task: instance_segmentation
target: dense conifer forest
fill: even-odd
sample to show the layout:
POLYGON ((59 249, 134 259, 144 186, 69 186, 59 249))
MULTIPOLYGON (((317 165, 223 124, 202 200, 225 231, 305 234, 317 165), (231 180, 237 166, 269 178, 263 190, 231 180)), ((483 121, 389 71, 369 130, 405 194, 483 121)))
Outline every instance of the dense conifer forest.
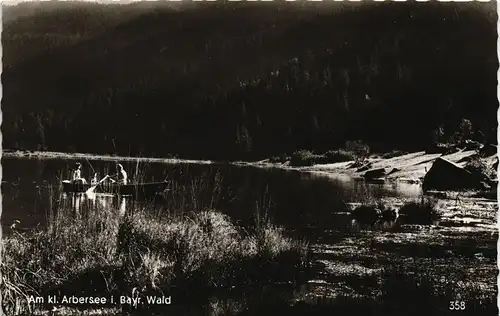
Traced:
POLYGON ((55 4, 50 2, 3 6, 3 126, 3 148, 116 154, 226 160, 255 160, 304 149, 320 152, 343 147, 347 141, 359 140, 369 145, 373 151, 419 150, 434 142, 445 142, 462 129, 464 120, 470 123, 470 137, 480 141, 497 143, 497 41, 495 3, 373 3, 369 4, 284 2, 259 3, 237 2, 159 4, 155 3, 111 4, 55 4))

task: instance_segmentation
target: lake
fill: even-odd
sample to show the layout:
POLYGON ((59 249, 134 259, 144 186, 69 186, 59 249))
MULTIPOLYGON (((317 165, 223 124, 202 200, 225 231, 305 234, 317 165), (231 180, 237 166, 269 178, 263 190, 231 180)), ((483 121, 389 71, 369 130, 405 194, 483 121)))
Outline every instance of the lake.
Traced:
MULTIPOLYGON (((372 280, 387 265, 406 260, 412 268, 424 269, 438 279, 445 275, 461 275, 460 281, 483 285, 485 295, 496 295, 496 242, 498 234, 495 227, 497 206, 495 201, 468 200, 460 201, 441 201, 443 215, 440 221, 429 225, 415 225, 402 219, 367 227, 359 224, 351 217, 349 203, 361 203, 370 199, 388 200, 419 199, 422 194, 421 185, 402 183, 369 183, 344 176, 308 173, 274 168, 245 167, 226 164, 217 165, 203 164, 171 164, 136 162, 122 162, 132 180, 149 181, 169 180, 169 190, 164 198, 151 201, 134 200, 127 197, 115 197, 96 194, 92 196, 66 194, 61 192, 60 182, 68 178, 76 160, 13 158, 2 159, 3 170, 2 189, 2 228, 5 235, 12 234, 12 228, 28 232, 37 227, 44 227, 50 217, 59 212, 71 214, 89 212, 96 209, 113 206, 117 215, 143 208, 165 215, 177 209, 186 209, 186 204, 195 212, 209 207, 227 214, 242 227, 251 226, 257 214, 269 217, 273 223, 283 226, 290 235, 311 242, 313 253, 313 271, 299 295, 313 301, 319 297, 335 297, 339 295, 374 295, 378 283, 372 280)), ((102 175, 113 173, 115 162, 98 160, 82 161, 84 177, 89 178, 95 171, 102 175)))
MULTIPOLYGON (((345 208, 344 202, 358 202, 370 197, 376 198, 389 197, 418 197, 422 194, 421 185, 404 183, 390 184, 376 184, 352 179, 348 176, 307 173, 279 169, 229 165, 173 164, 124 162, 123 164, 131 179, 140 179, 140 181, 161 181, 166 179, 176 184, 204 186, 210 191, 217 184, 220 188, 216 207, 238 220, 252 220, 257 201, 277 223, 293 230, 308 229, 311 236, 319 236, 326 226, 329 230, 349 231, 352 227, 351 219, 345 208)), ((120 198, 97 194, 94 198, 88 199, 82 195, 74 195, 62 193, 60 184, 62 180, 69 179, 75 160, 12 158, 2 159, 3 171, 3 205, 2 228, 8 233, 11 225, 17 220, 16 229, 27 230, 46 223, 47 215, 57 204, 63 209, 74 208, 86 208, 95 207, 96 203, 112 203, 123 211, 138 207, 147 207, 159 211, 169 203, 152 203, 148 201, 135 201, 128 197, 120 198)), ((82 175, 88 179, 95 171, 102 175, 113 174, 115 162, 97 161, 81 161, 84 167, 82 175)))

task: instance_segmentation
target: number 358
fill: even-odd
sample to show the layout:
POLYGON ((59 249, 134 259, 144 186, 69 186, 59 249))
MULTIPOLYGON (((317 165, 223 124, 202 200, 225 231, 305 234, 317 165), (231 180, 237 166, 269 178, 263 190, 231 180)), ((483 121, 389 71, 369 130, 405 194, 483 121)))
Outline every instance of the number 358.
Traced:
POLYGON ((450 301, 449 308, 451 310, 465 310, 465 302, 463 301, 450 301))

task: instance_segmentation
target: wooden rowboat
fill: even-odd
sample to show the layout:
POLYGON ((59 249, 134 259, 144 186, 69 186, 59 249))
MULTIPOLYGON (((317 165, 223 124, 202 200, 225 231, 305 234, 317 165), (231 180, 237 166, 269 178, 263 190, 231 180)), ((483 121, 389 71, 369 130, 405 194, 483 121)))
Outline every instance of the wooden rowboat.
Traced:
MULTIPOLYGON (((165 191, 167 188, 168 182, 151 182, 149 183, 131 183, 126 185, 114 183, 102 183, 97 186, 94 191, 96 193, 104 193, 121 195, 144 196, 152 196, 165 191)), ((67 193, 82 193, 86 191, 93 186, 87 183, 75 182, 68 180, 62 181, 63 191, 67 193)))

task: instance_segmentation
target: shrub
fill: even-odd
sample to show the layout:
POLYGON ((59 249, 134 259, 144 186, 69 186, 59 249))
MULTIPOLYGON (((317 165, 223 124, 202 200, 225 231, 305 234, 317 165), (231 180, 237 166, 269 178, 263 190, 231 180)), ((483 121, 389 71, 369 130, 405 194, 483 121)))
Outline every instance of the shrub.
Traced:
POLYGON ((290 164, 290 165, 295 166, 311 166, 321 159, 321 156, 313 153, 311 151, 305 150, 300 150, 295 152, 291 155, 290 164))
POLYGON ((352 152, 355 156, 355 163, 358 164, 363 162, 368 156, 370 152, 370 149, 368 145, 363 143, 362 141, 349 141, 347 142, 346 143, 346 147, 347 151, 352 152))
POLYGON ((447 137, 447 142, 454 144, 460 144, 464 142, 465 140, 473 138, 474 135, 473 128, 471 121, 467 119, 461 119, 459 123, 456 125, 455 132, 447 137))
POLYGON ((300 150, 293 153, 290 162, 291 166, 311 166, 315 164, 322 164, 342 162, 351 161, 356 160, 356 154, 347 150, 340 149, 338 150, 330 150, 323 154, 315 154, 307 150, 300 150))
POLYGON ((445 134, 444 129, 442 126, 438 126, 438 127, 431 131, 431 138, 433 143, 440 143, 444 141, 445 141, 445 134))
POLYGON ((475 157, 475 158, 467 162, 463 169, 465 169, 482 180, 489 181, 496 176, 496 171, 491 167, 486 164, 485 160, 478 157, 475 157))
POLYGON ((273 163, 284 163, 288 161, 289 159, 288 155, 282 154, 278 156, 274 156, 269 159, 270 162, 273 163))
POLYGON ((323 156, 324 156, 324 163, 330 163, 343 162, 356 160, 356 155, 352 152, 345 150, 339 149, 341 150, 330 150, 326 152, 323 156))

